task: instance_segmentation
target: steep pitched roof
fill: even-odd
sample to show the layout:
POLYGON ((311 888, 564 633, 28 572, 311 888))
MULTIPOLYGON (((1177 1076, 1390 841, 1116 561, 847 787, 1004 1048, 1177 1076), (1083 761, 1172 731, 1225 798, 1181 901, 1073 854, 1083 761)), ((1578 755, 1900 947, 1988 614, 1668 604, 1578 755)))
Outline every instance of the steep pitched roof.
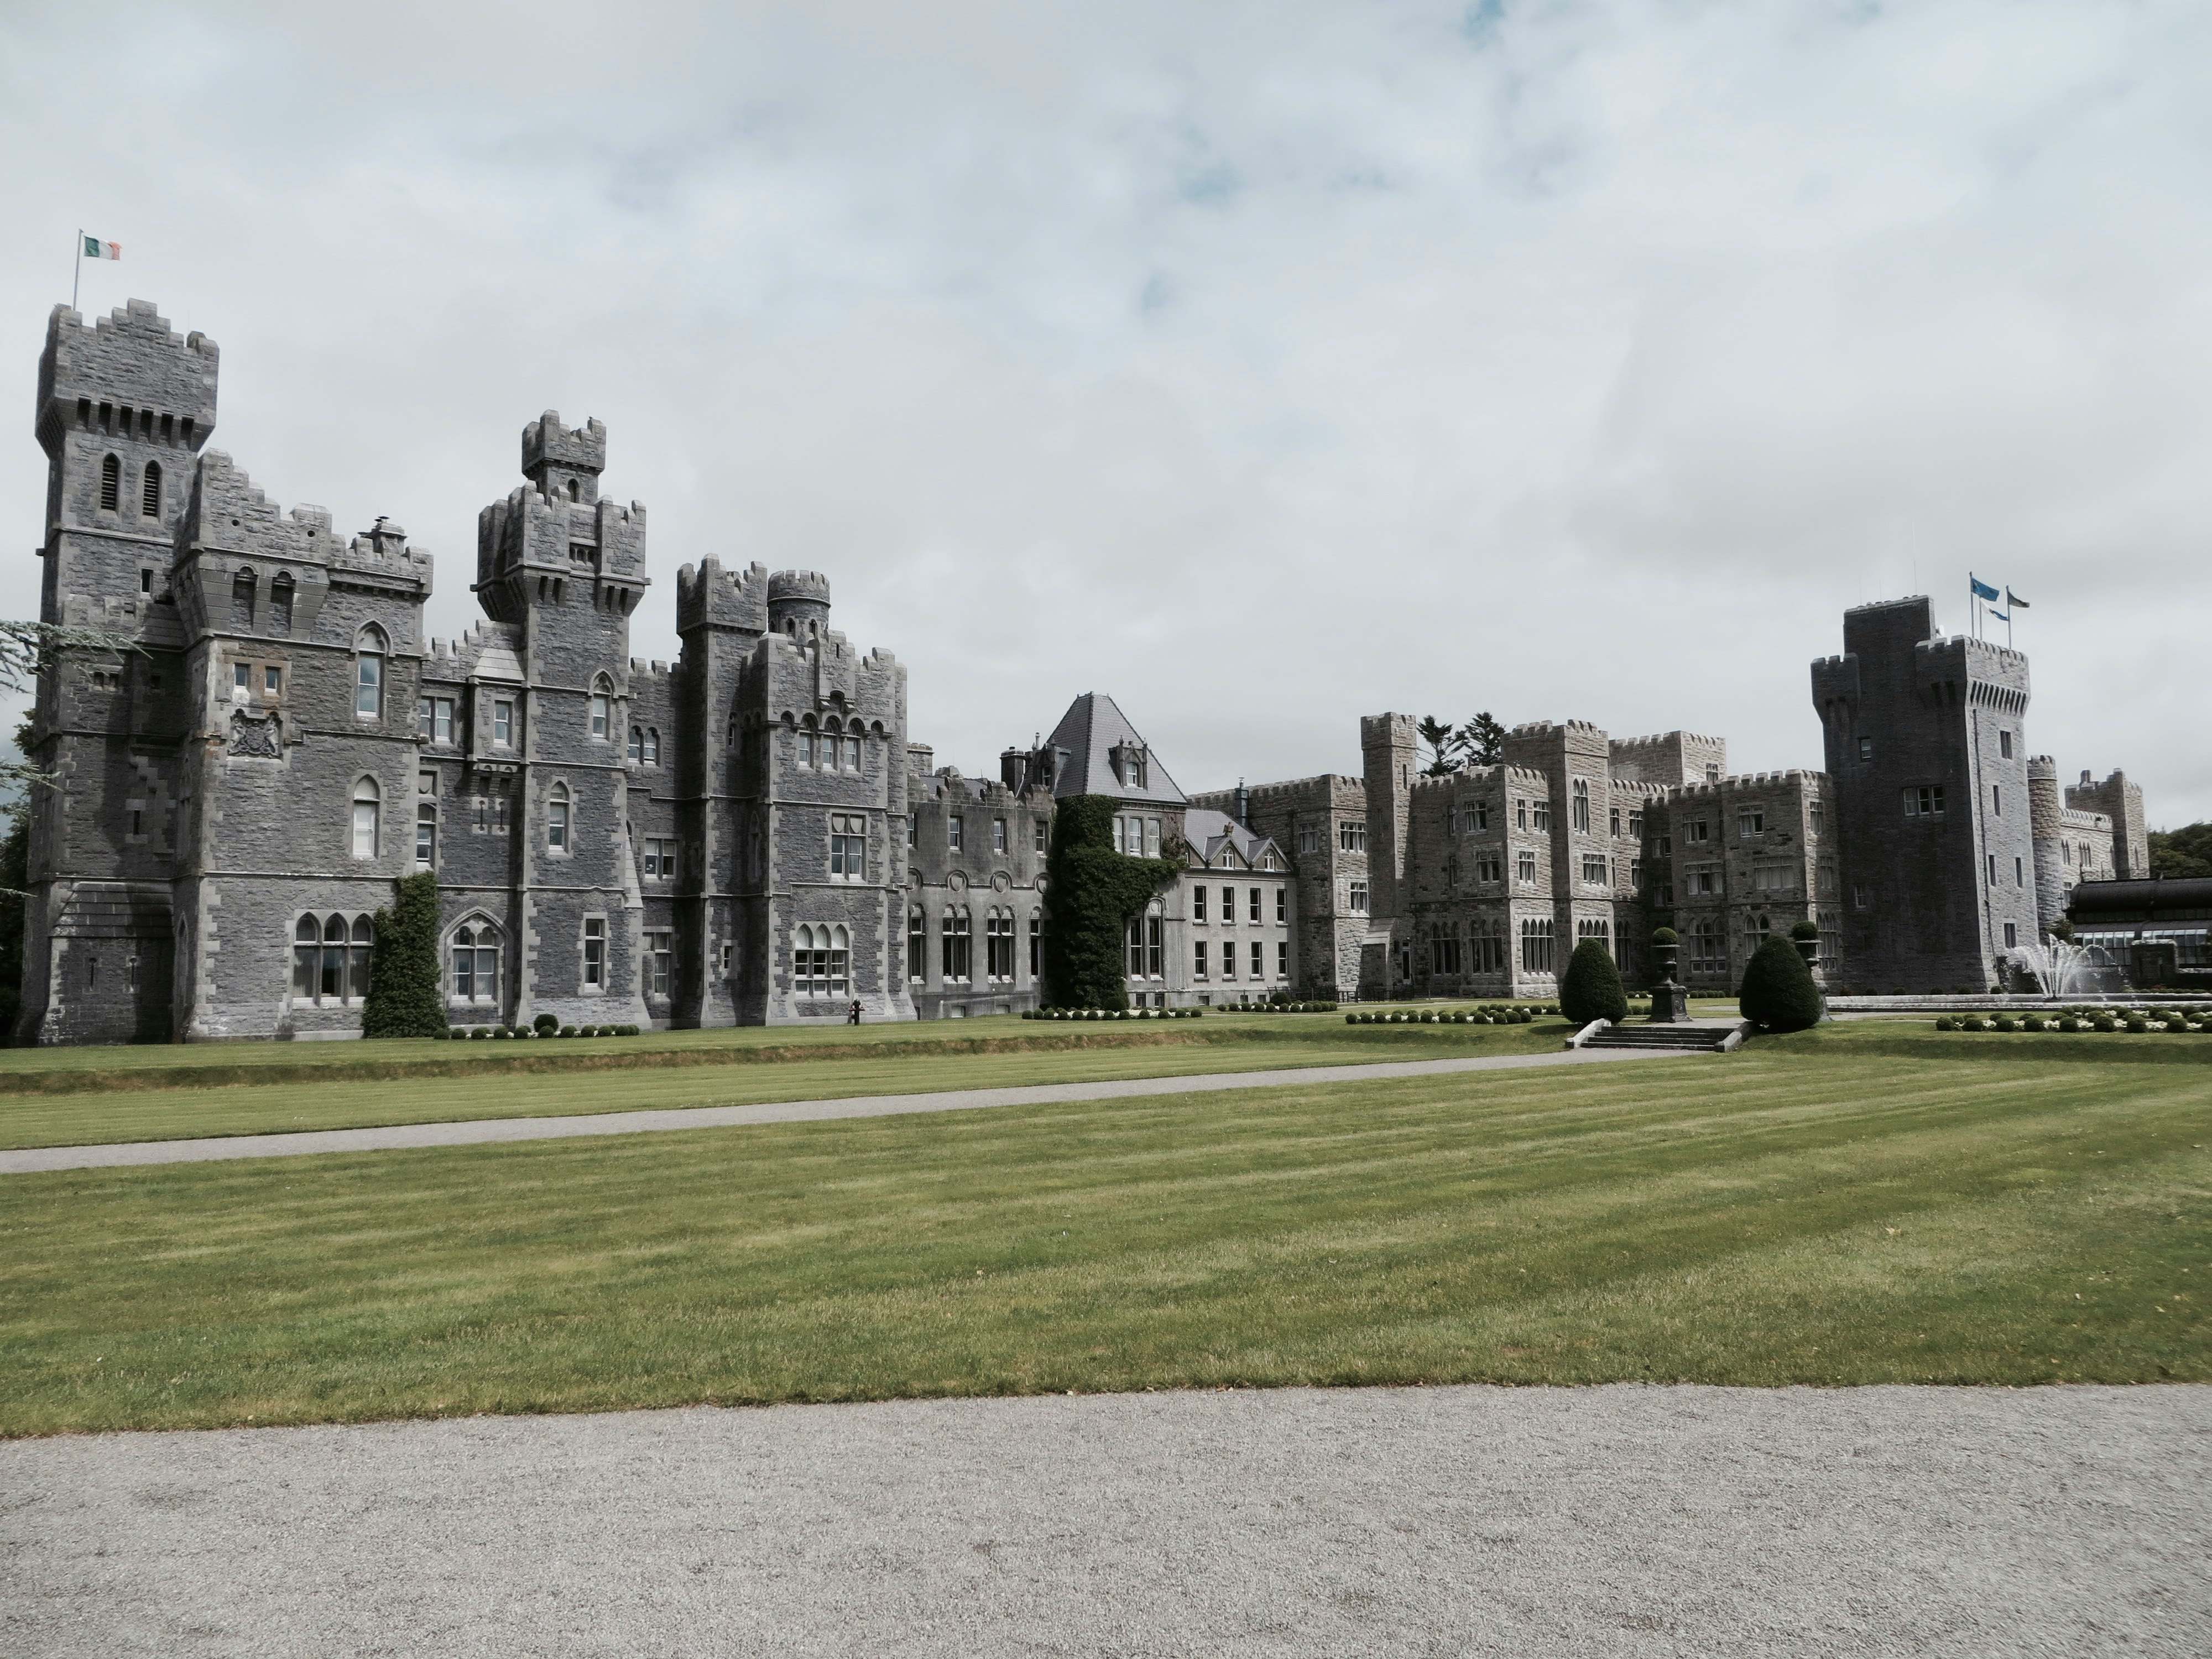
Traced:
POLYGON ((1184 805, 1187 799, 1110 696, 1088 692, 1075 699, 1047 742, 1047 746, 1063 752, 1068 758, 1054 770, 1054 796, 1096 793, 1125 800, 1170 805, 1184 805), (1110 752, 1120 746, 1148 750, 1145 786, 1124 784, 1115 775, 1110 752))
POLYGON ((1186 815, 1185 838, 1194 853, 1206 866, 1212 866, 1224 847, 1234 847, 1242 868, 1256 868, 1263 852, 1274 845, 1272 838, 1247 829, 1226 814, 1210 809, 1192 808, 1186 815))

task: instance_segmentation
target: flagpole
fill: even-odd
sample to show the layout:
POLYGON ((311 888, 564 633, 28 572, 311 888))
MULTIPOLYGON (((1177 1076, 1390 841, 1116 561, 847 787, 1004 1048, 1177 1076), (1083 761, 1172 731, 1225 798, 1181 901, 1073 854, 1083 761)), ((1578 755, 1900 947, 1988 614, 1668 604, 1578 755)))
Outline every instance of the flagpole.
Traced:
POLYGON ((76 311, 78 307, 78 294, 81 277, 82 258, 84 239, 80 227, 76 238, 73 272, 71 310, 76 311))

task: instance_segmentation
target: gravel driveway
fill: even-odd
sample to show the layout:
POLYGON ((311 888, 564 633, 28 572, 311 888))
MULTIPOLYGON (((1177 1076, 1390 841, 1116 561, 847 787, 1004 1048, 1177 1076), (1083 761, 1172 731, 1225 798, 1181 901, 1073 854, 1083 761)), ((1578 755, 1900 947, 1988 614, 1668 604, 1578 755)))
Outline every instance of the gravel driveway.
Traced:
POLYGON ((50 1439, 0 1443, 0 1650, 15 1659, 60 1656, 1394 1655, 2203 1655, 2212 1649, 2206 1542, 2212 1523, 2212 1388, 1784 1390, 1620 1388, 1297 1390, 799 1407, 50 1439))

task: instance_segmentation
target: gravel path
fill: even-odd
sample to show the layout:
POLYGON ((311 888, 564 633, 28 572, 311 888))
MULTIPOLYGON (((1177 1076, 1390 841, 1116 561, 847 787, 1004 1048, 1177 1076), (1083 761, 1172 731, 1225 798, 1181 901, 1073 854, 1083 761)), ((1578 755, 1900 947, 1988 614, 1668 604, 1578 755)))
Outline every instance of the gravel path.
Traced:
POLYGON ((1355 1081, 1669 1057, 1647 1050, 1564 1050, 1553 1053, 1287 1068, 1261 1071, 605 1114, 436 1122, 366 1128, 0 1151, 0 1176, 65 1170, 439 1146, 657 1132, 1301 1085, 1355 1081))
POLYGON ((1582 1389, 1370 1389, 908 1402, 69 1438, 0 1443, 0 1650, 16 1659, 133 1656, 2202 1656, 2212 1648, 2206 1541, 2212 1522, 2212 1388, 1740 1390, 1624 1386, 1582 1389))

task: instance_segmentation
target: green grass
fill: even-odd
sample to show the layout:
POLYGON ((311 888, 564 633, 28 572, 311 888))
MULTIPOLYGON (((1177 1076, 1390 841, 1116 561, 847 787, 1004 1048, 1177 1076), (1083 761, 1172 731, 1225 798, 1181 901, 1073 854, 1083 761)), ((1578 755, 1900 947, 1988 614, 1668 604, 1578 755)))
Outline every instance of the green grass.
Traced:
POLYGON ((802 1049, 778 1062, 741 1063, 683 1067, 623 1067, 579 1075, 557 1069, 514 1074, 410 1075, 392 1080, 346 1074, 307 1082, 155 1088, 143 1076, 133 1088, 106 1093, 0 1094, 0 1148, 95 1144, 424 1122, 748 1103, 1484 1054, 1558 1051, 1569 1028, 1556 1018, 1521 1026, 1353 1028, 1321 1018, 1286 1016, 1239 1022, 1181 1022, 1157 1028, 1048 1029, 1026 1041, 1007 1036, 984 1040, 1004 1047, 908 1049, 887 1044, 855 1060, 843 1048, 802 1049))
POLYGON ((2212 1110, 2196 1066, 1975 1056, 1945 1064, 1860 1053, 1823 1032, 1734 1056, 577 1141, 43 1175, 0 1182, 0 1431, 11 1434, 729 1402, 1237 1385, 1665 1380, 1753 1384, 2212 1380, 2203 1290, 2212 1266, 2212 1110))

